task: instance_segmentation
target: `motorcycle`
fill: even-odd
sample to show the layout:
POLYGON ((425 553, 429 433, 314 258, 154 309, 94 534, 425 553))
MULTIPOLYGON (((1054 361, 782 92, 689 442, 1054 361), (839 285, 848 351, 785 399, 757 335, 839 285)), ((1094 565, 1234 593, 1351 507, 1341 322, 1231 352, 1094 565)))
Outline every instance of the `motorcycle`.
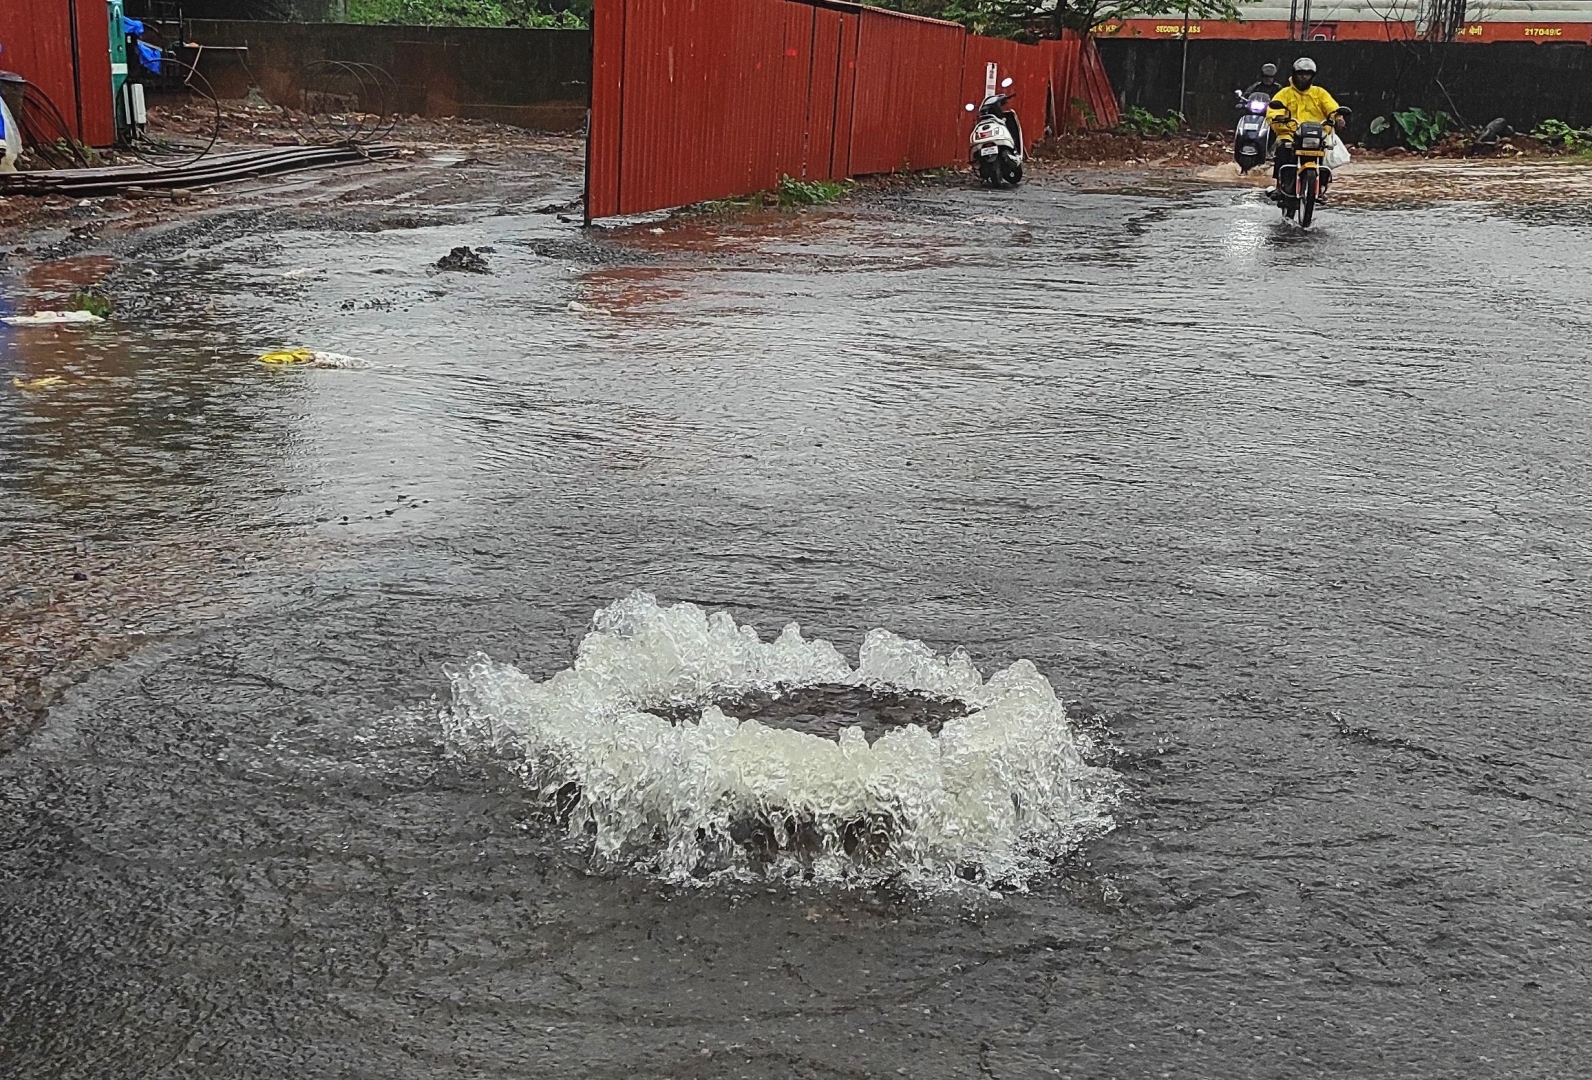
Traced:
MULTIPOLYGON (((1311 226, 1322 193, 1330 183, 1333 172, 1325 163, 1334 136, 1332 124, 1318 122, 1306 122, 1298 125, 1292 137, 1280 139, 1277 159, 1286 161, 1277 169, 1277 182, 1273 197, 1287 220, 1297 219, 1302 229, 1311 226)), ((1267 107, 1284 119, 1291 115, 1287 107, 1274 102, 1267 107)), ((1346 121, 1351 111, 1344 107, 1338 112, 1346 121)))
POLYGON ((1023 173, 1024 145, 1020 124, 1015 113, 1007 111, 1006 104, 1012 95, 1006 92, 1014 81, 1009 77, 1000 82, 1000 91, 989 93, 978 108, 971 103, 965 105, 966 111, 978 113, 970 138, 970 163, 984 184, 993 187, 1014 186, 1021 182, 1023 173))
POLYGON ((1233 151, 1234 159, 1243 174, 1264 163, 1270 155, 1271 127, 1266 113, 1271 97, 1261 90, 1246 96, 1243 91, 1235 91, 1236 105, 1242 111, 1234 133, 1233 151))

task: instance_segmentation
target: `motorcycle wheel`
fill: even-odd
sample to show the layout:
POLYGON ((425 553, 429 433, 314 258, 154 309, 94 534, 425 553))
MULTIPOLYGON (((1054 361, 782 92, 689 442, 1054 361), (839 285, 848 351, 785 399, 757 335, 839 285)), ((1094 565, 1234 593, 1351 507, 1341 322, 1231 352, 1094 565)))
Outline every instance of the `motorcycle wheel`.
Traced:
POLYGON ((1014 161, 1010 152, 1003 147, 996 156, 997 160, 997 172, 1002 184, 1015 186, 1021 180, 1021 167, 1014 161))
POLYGON ((1319 179, 1314 170, 1310 170, 1304 177, 1301 184, 1300 226, 1307 229, 1312 223, 1317 202, 1319 179))
POLYGON ((981 181, 985 186, 1000 187, 1001 181, 999 155, 992 157, 980 157, 978 169, 981 181))

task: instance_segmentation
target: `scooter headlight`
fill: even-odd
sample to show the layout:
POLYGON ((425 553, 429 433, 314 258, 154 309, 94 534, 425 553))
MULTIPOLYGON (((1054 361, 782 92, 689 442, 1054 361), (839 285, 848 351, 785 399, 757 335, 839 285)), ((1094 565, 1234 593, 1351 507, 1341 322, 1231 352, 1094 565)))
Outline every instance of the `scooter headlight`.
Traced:
POLYGON ((1264 114, 1268 108, 1267 102, 1256 99, 1249 102, 1249 111, 1254 114, 1264 114))

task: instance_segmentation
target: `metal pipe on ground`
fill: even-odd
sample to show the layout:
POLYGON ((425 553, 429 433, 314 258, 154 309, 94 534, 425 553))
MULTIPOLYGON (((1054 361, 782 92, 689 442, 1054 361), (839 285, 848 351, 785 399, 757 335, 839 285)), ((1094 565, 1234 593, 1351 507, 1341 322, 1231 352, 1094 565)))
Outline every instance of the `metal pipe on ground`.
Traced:
POLYGON ((79 197, 120 193, 132 189, 187 188, 259 176, 388 159, 396 155, 398 147, 392 145, 293 147, 213 156, 177 169, 146 166, 125 166, 94 169, 37 171, 0 176, 0 195, 67 195, 79 197))

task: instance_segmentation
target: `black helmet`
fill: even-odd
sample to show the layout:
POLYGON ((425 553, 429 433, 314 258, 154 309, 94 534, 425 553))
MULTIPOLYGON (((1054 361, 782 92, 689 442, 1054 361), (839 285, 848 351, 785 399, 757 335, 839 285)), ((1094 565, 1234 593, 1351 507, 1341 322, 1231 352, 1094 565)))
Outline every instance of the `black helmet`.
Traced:
POLYGON ((1262 65, 1261 74, 1265 77, 1269 78, 1274 77, 1277 73, 1277 66, 1272 63, 1266 63, 1262 65))

